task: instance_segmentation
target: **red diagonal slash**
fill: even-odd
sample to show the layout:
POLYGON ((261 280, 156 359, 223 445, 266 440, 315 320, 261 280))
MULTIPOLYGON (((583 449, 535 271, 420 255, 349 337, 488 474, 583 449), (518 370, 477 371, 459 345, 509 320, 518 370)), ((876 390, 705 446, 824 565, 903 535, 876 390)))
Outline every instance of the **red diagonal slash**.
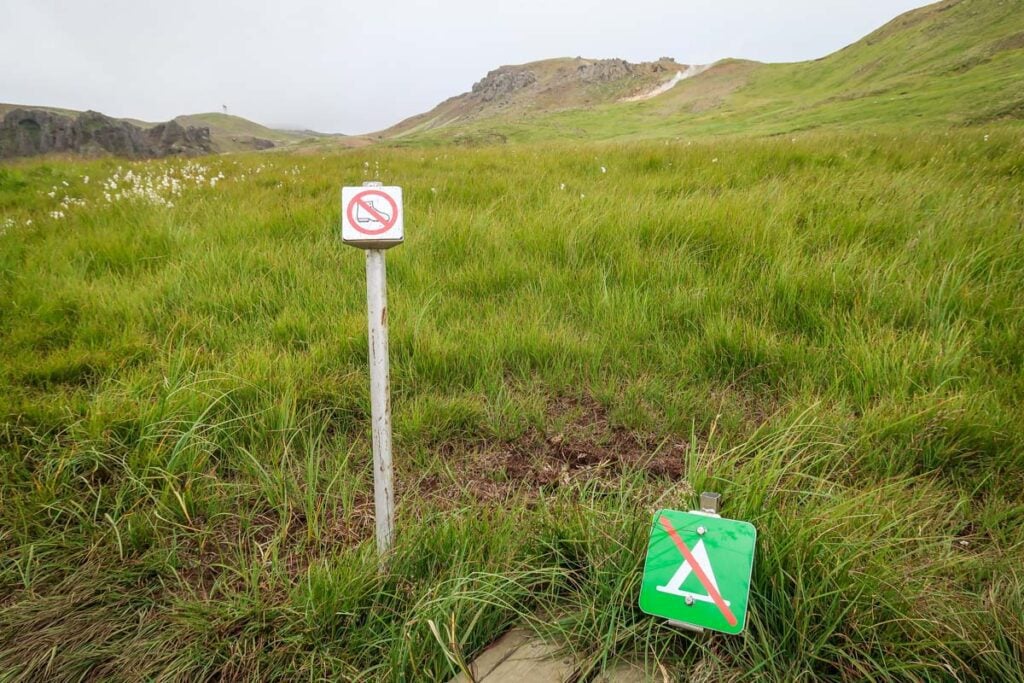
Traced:
POLYGON ((383 225, 388 226, 390 222, 370 204, 357 197, 355 201, 359 204, 379 222, 383 225))
POLYGON ((699 565, 694 557, 671 523, 666 517, 662 516, 660 522, 677 547, 691 568, 698 579, 723 615, 730 626, 736 626, 738 622, 720 594, 699 565))

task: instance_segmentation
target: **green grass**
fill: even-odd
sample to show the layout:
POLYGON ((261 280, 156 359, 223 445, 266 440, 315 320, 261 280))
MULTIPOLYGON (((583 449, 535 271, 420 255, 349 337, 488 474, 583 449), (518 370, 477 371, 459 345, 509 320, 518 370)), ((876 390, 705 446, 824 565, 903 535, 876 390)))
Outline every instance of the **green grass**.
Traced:
MULTIPOLYGON (((928 133, 799 135, 791 139, 353 151, 324 155, 230 156, 202 160, 204 177, 225 174, 215 188, 189 181, 170 207, 102 197, 117 161, 25 161, 0 170, 0 529, 0 680, 445 680, 513 623, 525 623, 570 648, 587 677, 621 658, 641 662, 653 675, 708 680, 1024 680, 1024 293, 1024 144, 1018 127, 928 133), (692 508, 701 489, 722 492, 725 515, 752 521, 760 531, 747 633, 737 637, 687 635, 639 613, 636 602, 650 513, 660 507, 692 508), (372 177, 405 188, 407 242, 388 254, 399 535, 385 573, 379 573, 373 546, 363 258, 338 240, 339 187, 372 177), (58 209, 65 194, 87 202, 58 209)), ((137 173, 192 175, 178 160, 123 165, 137 173)))

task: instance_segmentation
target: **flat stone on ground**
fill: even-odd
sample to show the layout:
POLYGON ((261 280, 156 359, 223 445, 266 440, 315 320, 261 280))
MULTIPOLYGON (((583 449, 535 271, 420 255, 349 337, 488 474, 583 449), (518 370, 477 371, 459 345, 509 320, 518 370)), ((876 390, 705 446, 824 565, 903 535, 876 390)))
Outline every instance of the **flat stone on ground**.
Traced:
MULTIPOLYGON (((574 673, 573 660, 567 656, 557 657, 557 646, 544 643, 523 629, 513 629, 500 638, 477 657, 470 666, 477 683, 524 683, 528 681, 561 683, 574 673)), ((451 683, 473 683, 465 674, 461 674, 452 679, 451 683)))
MULTIPOLYGON (((563 683, 576 673, 575 661, 567 655, 559 656, 557 646, 543 642, 524 629, 517 628, 509 631, 487 648, 469 665, 476 683, 563 683)), ((641 667, 625 663, 619 663, 598 675, 595 681, 599 683, 643 683, 656 679, 647 674, 641 667)), ((473 679, 460 673, 449 683, 472 683, 473 679)))
POLYGON ((651 681, 661 680, 661 677, 653 677, 647 673, 642 667, 634 664, 624 663, 620 663, 605 671, 600 674, 594 679, 596 683, 648 683, 651 681))

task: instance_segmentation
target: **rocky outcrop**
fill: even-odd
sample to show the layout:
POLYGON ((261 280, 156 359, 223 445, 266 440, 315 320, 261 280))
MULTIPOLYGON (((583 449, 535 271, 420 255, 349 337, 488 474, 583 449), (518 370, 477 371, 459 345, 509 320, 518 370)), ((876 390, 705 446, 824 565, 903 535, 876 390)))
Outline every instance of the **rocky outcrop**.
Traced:
POLYGON ((0 122, 0 158, 6 158, 53 153, 75 153, 89 155, 110 154, 132 158, 162 157, 170 155, 211 153, 213 148, 208 128, 184 127, 172 121, 145 129, 123 120, 114 119, 94 111, 88 111, 73 117, 41 109, 18 108, 8 112, 0 122))
POLYGON ((273 141, 253 136, 233 136, 229 138, 231 142, 248 149, 260 151, 274 148, 276 146, 273 141))
POLYGON ((678 66, 671 57, 663 57, 654 62, 631 63, 621 59, 609 59, 586 61, 578 65, 576 73, 579 79, 585 82, 600 83, 620 80, 633 76, 664 73, 674 69, 678 66))
MULTIPOLYGON (((574 72, 563 72, 562 79, 568 84, 574 81, 586 84, 605 83, 666 72, 679 66, 670 58, 662 58, 657 61, 634 64, 621 59, 584 60, 579 58, 574 72)), ((476 102, 487 103, 494 101, 501 102, 509 99, 520 91, 530 87, 538 82, 538 78, 534 71, 522 66, 504 66, 489 72, 483 79, 473 85, 470 95, 476 102)), ((543 89, 548 90, 560 86, 560 82, 547 82, 543 89)))
POLYGON ((483 102, 489 102, 506 98, 514 92, 530 86, 537 81, 537 77, 532 71, 507 67, 502 67, 491 71, 482 79, 473 85, 471 94, 483 102))
POLYGON ((186 127, 173 120, 143 131, 152 145, 152 156, 180 155, 210 153, 213 149, 209 128, 205 127, 186 127))
POLYGON ((636 66, 622 59, 605 59, 579 64, 577 68, 577 77, 584 82, 606 82, 625 78, 633 74, 636 66))

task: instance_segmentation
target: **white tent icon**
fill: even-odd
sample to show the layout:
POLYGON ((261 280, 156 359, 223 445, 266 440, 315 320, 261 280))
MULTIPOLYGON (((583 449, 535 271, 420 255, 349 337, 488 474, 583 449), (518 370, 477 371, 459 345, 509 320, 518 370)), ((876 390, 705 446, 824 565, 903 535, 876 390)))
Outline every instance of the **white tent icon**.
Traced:
MULTIPOLYGON (((710 595, 681 590, 682 585, 693 570, 688 561, 684 559, 681 565, 666 585, 655 587, 658 591, 690 599, 694 601, 700 601, 715 604, 714 600, 710 595)), ((717 593, 721 594, 702 539, 696 543, 691 554, 717 593)), ((728 607, 731 603, 723 598, 723 602, 728 607)))

